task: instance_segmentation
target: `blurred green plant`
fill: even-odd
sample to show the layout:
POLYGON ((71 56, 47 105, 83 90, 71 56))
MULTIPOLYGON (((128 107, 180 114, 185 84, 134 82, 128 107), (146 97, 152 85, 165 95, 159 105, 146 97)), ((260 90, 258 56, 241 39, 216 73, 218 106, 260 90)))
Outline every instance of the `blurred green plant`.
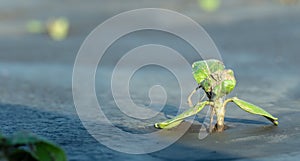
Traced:
POLYGON ((66 39, 69 33, 70 24, 68 19, 65 17, 60 17, 58 18, 49 18, 46 23, 42 21, 38 20, 32 20, 28 21, 26 25, 26 29, 29 33, 34 34, 38 34, 47 33, 51 39, 52 39, 56 41, 61 41, 65 39, 66 39))
POLYGON ((38 20, 31 20, 27 22, 26 27, 27 31, 30 33, 36 34, 40 34, 46 32, 46 31, 45 27, 44 27, 42 22, 38 20))
POLYGON ((220 0, 197 0, 199 7, 203 10, 207 12, 213 12, 219 9, 220 5, 220 0))
POLYGON ((242 100, 236 97, 230 98, 225 100, 226 95, 230 93, 234 88, 236 84, 234 73, 231 69, 225 69, 224 64, 220 61, 212 59, 208 60, 194 62, 192 66, 193 70, 193 75, 198 85, 196 89, 192 91, 188 98, 188 104, 190 108, 181 114, 171 119, 155 124, 155 128, 161 128, 165 129, 172 128, 180 124, 184 119, 188 117, 196 114, 202 110, 206 105, 211 105, 210 126, 209 131, 212 132, 213 130, 221 132, 225 129, 224 121, 225 115, 225 108, 228 102, 232 102, 234 103, 243 110, 250 113, 263 116, 269 120, 275 125, 278 125, 278 119, 273 116, 261 108, 252 104, 242 100), (195 106, 192 102, 191 98, 198 89, 202 88, 206 94, 208 100, 201 102, 202 98, 195 106), (217 117, 217 122, 215 126, 212 125, 215 114, 217 117))
POLYGON ((6 137, 1 134, 0 135, 0 161, 66 161, 67 159, 65 153, 61 148, 50 142, 44 139, 38 137, 33 134, 26 132, 18 132, 16 133, 10 137, 6 137))
POLYGON ((54 40, 59 41, 63 40, 68 36, 69 28, 70 27, 68 19, 64 17, 61 17, 57 18, 48 20, 47 27, 48 35, 54 40))

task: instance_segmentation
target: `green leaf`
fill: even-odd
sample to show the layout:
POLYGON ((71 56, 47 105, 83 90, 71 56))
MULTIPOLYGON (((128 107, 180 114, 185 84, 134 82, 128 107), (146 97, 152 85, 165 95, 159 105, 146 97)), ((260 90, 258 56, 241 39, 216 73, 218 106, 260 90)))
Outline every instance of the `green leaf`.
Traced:
POLYGON ((278 118, 276 118, 269 113, 267 112, 263 109, 257 106, 245 101, 239 99, 235 97, 231 99, 233 100, 232 101, 238 106, 242 109, 246 111, 247 112, 254 114, 263 116, 267 118, 269 120, 275 125, 278 125, 278 118))
POLYGON ((20 132, 15 133, 12 137, 10 137, 8 141, 10 145, 19 145, 32 144, 40 141, 43 140, 39 138, 35 135, 28 132, 22 131, 20 132))
POLYGON ((167 120, 163 122, 157 123, 154 126, 157 128, 167 129, 172 128, 180 124, 183 120, 184 119, 191 116, 196 114, 202 110, 205 106, 209 104, 208 100, 203 102, 200 102, 195 105, 194 107, 190 108, 179 115, 175 117, 172 119, 167 120))
MULTIPOLYGON (((28 151, 29 153, 40 161, 66 161, 66 156, 63 150, 57 146, 53 144, 52 143, 40 138, 35 135, 28 132, 17 132, 10 138, 9 138, 8 142, 10 146, 24 146, 31 147, 28 151)), ((20 151, 20 154, 17 155, 25 154, 25 152, 20 151)))
POLYGON ((224 65, 221 61, 213 59, 208 59, 210 60, 204 60, 195 62, 192 64, 193 74, 194 77, 197 83, 200 83, 205 79, 211 74, 217 71, 221 71, 224 70, 225 66, 224 65))
POLYGON ((66 156, 63 150, 57 146, 49 142, 45 141, 40 141, 42 142, 35 143, 34 146, 35 147, 33 152, 36 157, 41 161, 67 161, 66 156))
POLYGON ((34 157, 31 153, 32 152, 22 149, 17 149, 15 150, 8 155, 10 156, 7 156, 9 161, 38 161, 37 158, 34 157))
POLYGON ((0 133, 0 146, 1 148, 1 143, 2 145, 5 140, 4 136, 0 133))

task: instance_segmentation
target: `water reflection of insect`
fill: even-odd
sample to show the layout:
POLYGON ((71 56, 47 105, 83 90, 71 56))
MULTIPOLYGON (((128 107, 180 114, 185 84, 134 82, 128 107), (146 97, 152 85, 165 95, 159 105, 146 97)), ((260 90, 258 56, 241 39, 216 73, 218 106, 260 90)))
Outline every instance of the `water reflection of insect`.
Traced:
POLYGON ((196 114, 202 110, 206 105, 211 105, 210 126, 210 133, 214 129, 219 132, 221 132, 225 129, 224 122, 225 112, 225 108, 228 102, 233 102, 239 107, 247 112, 263 116, 269 120, 275 125, 278 125, 278 119, 273 116, 261 108, 245 101, 241 100, 236 97, 230 98, 225 100, 226 95, 230 93, 234 89, 236 82, 233 71, 229 69, 225 69, 225 67, 223 63, 217 60, 209 59, 211 60, 207 60, 194 62, 192 66, 193 70, 193 75, 199 86, 189 95, 188 99, 188 103, 190 108, 181 114, 171 119, 155 124, 155 127, 165 129, 172 128, 180 124, 184 119, 188 117, 196 114), (204 91, 208 99, 207 101, 200 101, 195 105, 193 105, 191 98, 196 92, 198 90, 202 88, 204 91), (215 114, 217 117, 217 122, 214 128, 212 124, 213 120, 215 114))

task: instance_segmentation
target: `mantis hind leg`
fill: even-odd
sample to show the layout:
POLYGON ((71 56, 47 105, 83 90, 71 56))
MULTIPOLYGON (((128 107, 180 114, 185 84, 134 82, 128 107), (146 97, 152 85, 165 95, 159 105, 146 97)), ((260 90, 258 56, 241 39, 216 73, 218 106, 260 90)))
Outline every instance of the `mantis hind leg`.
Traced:
POLYGON ((203 102, 199 102, 194 106, 185 111, 179 115, 173 118, 162 122, 157 123, 156 122, 154 126, 157 128, 166 129, 172 128, 178 125, 186 118, 194 115, 201 111, 205 106, 209 104, 208 100, 203 102))

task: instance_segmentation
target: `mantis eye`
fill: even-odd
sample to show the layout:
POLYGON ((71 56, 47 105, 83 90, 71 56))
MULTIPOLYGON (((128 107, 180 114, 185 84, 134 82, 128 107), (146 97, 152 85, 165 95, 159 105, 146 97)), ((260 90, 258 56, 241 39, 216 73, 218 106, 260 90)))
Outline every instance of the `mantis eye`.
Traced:
POLYGON ((229 69, 230 70, 224 70, 222 78, 223 79, 222 84, 222 93, 227 94, 229 94, 234 88, 236 84, 236 79, 235 81, 234 73, 233 71, 229 69))

